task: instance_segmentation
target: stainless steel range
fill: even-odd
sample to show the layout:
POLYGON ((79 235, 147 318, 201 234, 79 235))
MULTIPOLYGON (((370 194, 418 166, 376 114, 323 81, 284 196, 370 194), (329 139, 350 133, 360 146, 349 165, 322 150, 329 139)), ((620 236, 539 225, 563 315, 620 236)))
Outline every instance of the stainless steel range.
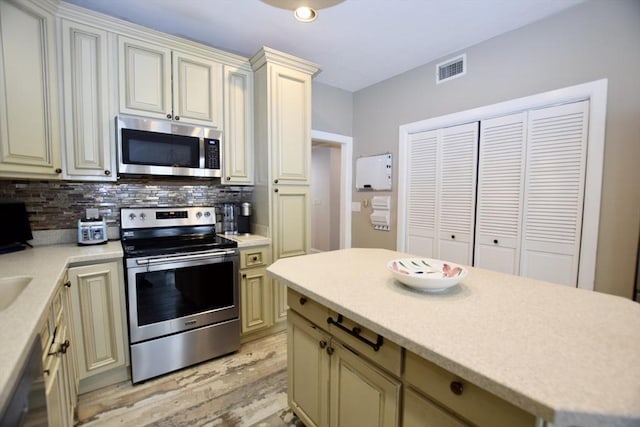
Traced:
POLYGON ((133 384, 156 376, 235 351, 239 348, 240 335, 238 269, 239 265, 239 252, 236 242, 215 235, 216 216, 214 207, 181 207, 177 208, 121 208, 121 239, 125 256, 128 322, 133 384))

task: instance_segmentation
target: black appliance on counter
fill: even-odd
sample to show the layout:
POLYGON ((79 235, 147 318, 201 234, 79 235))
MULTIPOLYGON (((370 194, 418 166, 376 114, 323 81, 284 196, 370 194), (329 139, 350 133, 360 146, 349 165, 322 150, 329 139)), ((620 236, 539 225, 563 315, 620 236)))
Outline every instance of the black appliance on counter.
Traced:
POLYGON ((135 383, 238 350, 240 343, 239 298, 239 251, 235 242, 216 235, 216 215, 214 207, 177 207, 173 208, 121 208, 121 238, 124 254, 132 378, 135 383))
POLYGON ((238 234, 247 234, 251 233, 251 229, 250 222, 251 224, 252 207, 250 202, 244 202, 240 204, 240 209, 238 214, 237 223, 237 230, 238 234))
POLYGON ((28 241, 33 239, 26 208, 24 203, 10 200, 0 200, 0 253, 14 252, 24 249, 28 246, 31 247, 28 241))

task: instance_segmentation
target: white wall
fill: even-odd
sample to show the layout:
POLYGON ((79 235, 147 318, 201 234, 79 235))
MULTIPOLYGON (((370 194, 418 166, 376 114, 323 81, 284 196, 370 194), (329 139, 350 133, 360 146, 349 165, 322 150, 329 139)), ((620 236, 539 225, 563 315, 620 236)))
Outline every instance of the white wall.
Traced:
POLYGON ((312 234, 311 245, 312 249, 323 251, 335 250, 340 248, 340 204, 341 154, 339 146, 322 144, 312 146, 312 182, 311 186, 312 198, 312 234))
MULTIPOLYGON (((390 193, 396 205, 397 185, 398 129, 400 125, 569 86, 605 78, 609 80, 603 187, 595 290, 628 297, 632 296, 636 268, 640 220, 640 76, 640 0, 591 0, 546 19, 466 49, 468 67, 466 75, 439 85, 435 85, 435 64, 459 53, 455 53, 355 93, 353 100, 354 158, 388 151, 394 154, 394 190, 390 193)), ((391 233, 374 232, 368 223, 369 209, 353 214, 352 243, 354 247, 373 246, 395 249, 396 210, 394 205, 391 233)), ((354 192, 354 200, 363 200, 371 195, 354 192)))

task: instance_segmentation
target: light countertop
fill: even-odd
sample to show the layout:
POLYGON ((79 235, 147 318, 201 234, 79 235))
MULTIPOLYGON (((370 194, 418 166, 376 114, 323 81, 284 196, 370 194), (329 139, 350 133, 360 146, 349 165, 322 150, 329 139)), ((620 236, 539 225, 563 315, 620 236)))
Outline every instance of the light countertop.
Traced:
POLYGON ((106 244, 89 246, 78 246, 76 243, 29 248, 18 252, 0 255, 0 278, 19 276, 31 276, 32 280, 12 304, 6 309, 0 312, 0 388, 0 408, 3 407, 17 377, 19 369, 27 358, 28 347, 39 332, 39 324, 46 315, 57 285, 64 275, 65 270, 69 265, 120 259, 123 255, 121 241, 110 241, 106 244))
POLYGON ((640 426, 640 304, 623 298, 470 267, 469 274, 456 286, 440 294, 419 293, 396 282, 386 268, 387 261, 408 255, 383 249, 348 249, 277 260, 267 270, 293 289, 346 316, 411 351, 525 410, 557 425, 606 426, 640 426))
POLYGON ((237 242, 238 246, 240 249, 248 247, 267 245, 271 245, 271 239, 267 237, 255 234, 239 234, 235 235, 219 234, 219 236, 226 238, 233 241, 237 242))

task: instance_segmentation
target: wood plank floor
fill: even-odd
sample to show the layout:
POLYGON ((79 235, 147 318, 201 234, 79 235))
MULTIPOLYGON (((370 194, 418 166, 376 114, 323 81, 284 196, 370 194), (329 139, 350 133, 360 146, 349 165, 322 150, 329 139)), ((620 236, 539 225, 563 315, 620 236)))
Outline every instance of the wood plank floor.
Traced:
POLYGON ((304 426, 287 407, 286 331, 271 336, 243 344, 238 352, 133 386, 130 381, 117 384, 79 396, 76 426, 258 426, 263 427, 304 426))

